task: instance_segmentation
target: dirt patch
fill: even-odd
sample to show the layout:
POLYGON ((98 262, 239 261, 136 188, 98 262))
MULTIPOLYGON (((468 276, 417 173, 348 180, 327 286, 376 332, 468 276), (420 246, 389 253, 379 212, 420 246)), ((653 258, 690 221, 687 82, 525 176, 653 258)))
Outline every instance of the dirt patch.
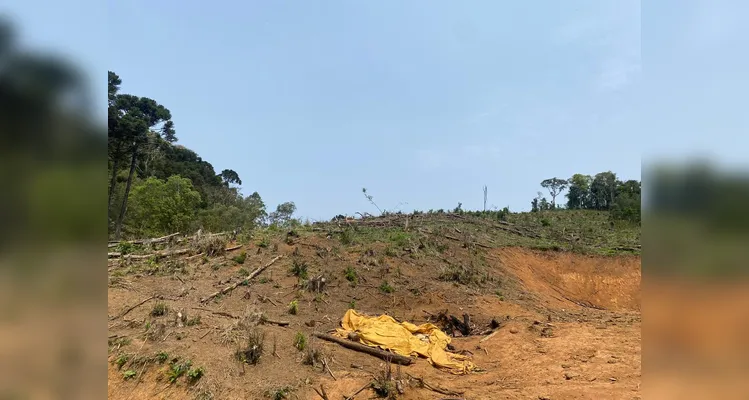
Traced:
MULTIPOLYGON (((482 372, 459 377, 439 370, 422 359, 401 369, 401 374, 423 379, 428 383, 459 392, 469 399, 525 399, 546 396, 555 399, 609 399, 636 398, 640 392, 639 257, 592 257, 560 252, 542 252, 516 248, 486 250, 469 249, 454 241, 435 244, 402 246, 386 243, 343 245, 338 239, 303 234, 288 246, 281 238, 262 248, 253 243, 218 257, 188 259, 182 272, 167 272, 159 265, 130 265, 111 268, 108 294, 110 319, 109 399, 163 398, 218 399, 272 398, 279 393, 290 393, 290 398, 319 399, 313 388, 323 385, 331 399, 351 394, 383 370, 385 364, 379 359, 312 338, 312 333, 334 330, 349 307, 370 314, 386 313, 398 319, 423 324, 431 315, 446 310, 453 315, 469 314, 472 322, 482 327, 495 318, 503 323, 495 335, 481 343, 482 335, 453 338, 454 351, 469 355, 482 372), (167 381, 169 361, 142 366, 116 365, 117 356, 152 357, 162 352, 205 369, 205 376, 191 384, 184 375, 171 384, 167 381), (246 324, 264 332, 263 352, 256 366, 236 359, 236 351, 246 344, 246 324), (285 256, 248 284, 202 304, 201 298, 233 283, 280 254, 285 256), (474 281, 444 280, 443 273, 447 266, 472 267, 483 279, 474 281), (315 349, 325 358, 329 371, 318 363, 305 364, 305 351, 297 348, 299 334, 306 336, 306 347, 315 349), (323 293, 308 290, 301 284, 321 275, 327 279, 323 293), (117 315, 153 295, 161 296, 136 308, 123 317, 117 315), (259 322, 262 318, 247 319, 253 315, 263 315, 266 319, 289 322, 287 326, 259 322), (294 260, 304 260, 307 279, 300 278, 300 268, 294 269, 294 260), (243 251, 247 255, 242 264, 232 259, 243 251), (158 302, 167 306, 163 314, 154 311, 158 302), (296 301, 298 312, 289 313, 290 302, 296 301), (125 377, 127 370, 137 372, 137 376, 125 377), (187 324, 199 316, 199 323, 187 324)), ((408 386, 399 399, 429 399, 450 397, 423 387, 408 386)), ((372 398, 369 390, 356 398, 372 398)))
POLYGON ((582 255, 564 252, 544 252, 521 248, 504 248, 491 251, 495 268, 504 269, 520 281, 527 291, 531 292, 546 306, 557 309, 576 307, 584 307, 614 311, 640 311, 640 299, 641 270, 639 256, 621 256, 611 257, 582 255))

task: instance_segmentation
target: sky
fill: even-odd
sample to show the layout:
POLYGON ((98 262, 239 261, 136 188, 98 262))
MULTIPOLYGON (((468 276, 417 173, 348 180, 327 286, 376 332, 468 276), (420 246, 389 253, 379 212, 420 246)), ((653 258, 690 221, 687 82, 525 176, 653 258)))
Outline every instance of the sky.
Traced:
POLYGON ((104 67, 121 75, 122 92, 151 97, 171 110, 180 144, 192 149, 217 170, 233 169, 241 176, 244 195, 257 190, 271 209, 283 201, 295 201, 299 217, 317 220, 358 212, 377 212, 361 193, 366 188, 380 208, 405 211, 447 208, 482 209, 484 184, 488 187, 488 206, 526 211, 544 179, 613 170, 621 179, 640 179, 642 161, 703 154, 718 162, 734 165, 749 160, 749 125, 743 114, 749 89, 747 48, 749 3, 733 0, 698 0, 650 2, 619 0, 497 2, 493 1, 216 1, 135 0, 102 2, 79 0, 57 4, 39 0, 14 3, 13 9, 28 43, 64 50, 90 72, 104 116, 104 67))

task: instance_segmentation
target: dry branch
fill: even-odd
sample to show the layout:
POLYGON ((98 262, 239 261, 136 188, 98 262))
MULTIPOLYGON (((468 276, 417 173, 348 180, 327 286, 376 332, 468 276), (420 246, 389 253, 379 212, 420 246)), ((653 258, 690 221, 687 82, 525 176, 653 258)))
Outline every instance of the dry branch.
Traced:
POLYGON ((275 320, 267 318, 268 317, 262 317, 261 320, 262 323, 268 323, 273 324, 284 327, 290 325, 290 322, 288 321, 275 320))
POLYGON ((239 249, 244 246, 242 245, 238 245, 230 247, 223 249, 227 252, 239 249))
POLYGON ((157 238, 144 239, 134 240, 122 242, 109 242, 107 247, 115 247, 121 243, 140 244, 145 244, 158 243, 162 242, 167 241, 173 237, 181 235, 177 232, 172 234, 157 238))
POLYGON ((123 255, 119 252, 108 252, 108 258, 113 258, 132 259, 137 260, 144 259, 148 259, 152 257, 160 258, 163 257, 178 255, 189 253, 192 249, 180 249, 176 250, 166 251, 160 252, 140 255, 132 254, 123 255))
POLYGON ((450 396, 460 396, 465 392, 460 392, 454 391, 436 386, 431 385, 422 378, 418 378, 408 374, 410 378, 415 380, 423 387, 438 393, 450 396))
POLYGON ((324 340, 336 343, 344 347, 371 355, 396 364, 405 365, 411 365, 414 361, 412 358, 388 352, 344 339, 327 334, 321 333, 313 333, 313 336, 324 340))
POLYGON ((115 316, 110 318, 110 320, 118 319, 119 318, 123 317, 136 308, 155 298, 157 298, 160 296, 155 295, 147 298, 140 302, 135 305, 128 308, 119 314, 115 316))
POLYGON ((324 388, 321 384, 319 391, 317 388, 313 387, 313 388, 318 395, 324 400, 329 400, 329 398, 326 393, 324 388))
POLYGON ((334 380, 335 381, 337 381, 337 379, 331 370, 327 361, 324 357, 322 361, 323 363, 323 367, 330 375, 334 380))
POLYGON ((196 307, 192 307, 192 309, 197 310, 208 312, 216 315, 223 316, 229 318, 235 319, 239 319, 239 317, 233 315, 227 312, 219 311, 196 307))
POLYGON ((201 303, 204 303, 216 297, 230 292, 243 283, 248 282, 254 278, 278 260, 285 256, 281 255, 276 257, 266 264, 260 267, 248 275, 247 277, 240 281, 235 283, 200 300, 201 303))
POLYGON ((499 331, 499 328, 492 333, 485 337, 480 340, 479 343, 482 343, 496 335, 499 331))
POLYGON ((373 383, 369 382, 363 386, 351 395, 343 398, 345 399, 343 400, 353 400, 355 396, 366 389, 371 387, 373 383))

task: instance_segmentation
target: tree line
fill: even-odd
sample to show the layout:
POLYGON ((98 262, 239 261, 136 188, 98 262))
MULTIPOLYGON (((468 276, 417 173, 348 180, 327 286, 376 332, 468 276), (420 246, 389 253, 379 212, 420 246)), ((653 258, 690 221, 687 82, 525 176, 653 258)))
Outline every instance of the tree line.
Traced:
POLYGON ((540 192, 531 202, 531 211, 534 212, 564 208, 569 209, 577 209, 610 211, 612 219, 627 220, 638 223, 641 219, 641 182, 637 180, 620 181, 611 170, 593 175, 575 174, 570 179, 563 179, 555 177, 543 180, 540 185, 548 191, 551 198, 551 202, 540 192), (566 190, 566 205, 560 206, 556 201, 558 196, 566 190))
POLYGON ((116 73, 108 71, 108 205, 109 235, 116 240, 124 236, 153 236, 181 231, 193 231, 199 229, 216 232, 253 227, 262 224, 285 224, 290 222, 296 209, 294 202, 286 202, 277 206, 276 211, 268 213, 264 202, 257 191, 245 197, 239 192, 242 181, 237 172, 227 168, 217 174, 212 165, 193 151, 177 144, 176 128, 169 109, 150 98, 120 93, 121 79, 116 73))

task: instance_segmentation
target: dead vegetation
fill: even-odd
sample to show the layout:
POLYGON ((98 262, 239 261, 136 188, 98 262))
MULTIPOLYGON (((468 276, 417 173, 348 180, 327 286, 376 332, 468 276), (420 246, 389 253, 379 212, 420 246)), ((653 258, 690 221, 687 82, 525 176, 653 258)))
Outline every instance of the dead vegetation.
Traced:
POLYGON ((245 345, 236 351, 235 356, 241 362, 253 365, 257 364, 260 360, 263 354, 264 349, 265 333, 259 329, 255 328, 250 330, 248 333, 245 345))

